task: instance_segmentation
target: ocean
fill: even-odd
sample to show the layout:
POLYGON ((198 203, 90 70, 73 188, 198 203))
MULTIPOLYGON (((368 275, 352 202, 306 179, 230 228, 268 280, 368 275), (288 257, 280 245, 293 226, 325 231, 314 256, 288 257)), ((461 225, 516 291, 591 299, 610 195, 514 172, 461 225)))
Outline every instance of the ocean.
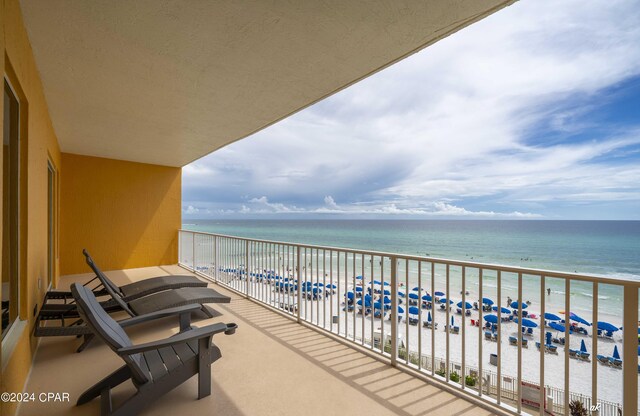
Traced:
MULTIPOLYGON (((603 276, 640 279, 640 221, 554 221, 478 220, 188 220, 182 225, 185 229, 258 239, 326 246, 350 248, 443 258, 603 276)), ((601 284, 599 288, 599 314, 617 322, 622 315, 622 291, 620 286, 601 284)), ((584 319, 590 319, 593 295, 591 283, 573 282, 571 286, 571 311, 582 313, 584 319)), ((546 300, 548 311, 560 311, 564 309, 565 289, 564 280, 547 278, 546 285, 553 292, 546 300)), ((523 292, 528 300, 539 305, 540 279, 523 276, 523 292)), ((516 299, 518 286, 515 276, 503 275, 501 287, 504 298, 516 299)), ((496 277, 487 273, 483 279, 483 294, 490 297, 496 295, 496 277)), ((478 294, 477 272, 469 270, 465 290, 478 294)), ((452 272, 451 281, 452 297, 461 290, 459 276, 452 272)), ((443 290, 445 279, 443 273, 436 272, 436 290, 443 290)), ((417 285, 417 270, 410 272, 409 285, 417 285)))

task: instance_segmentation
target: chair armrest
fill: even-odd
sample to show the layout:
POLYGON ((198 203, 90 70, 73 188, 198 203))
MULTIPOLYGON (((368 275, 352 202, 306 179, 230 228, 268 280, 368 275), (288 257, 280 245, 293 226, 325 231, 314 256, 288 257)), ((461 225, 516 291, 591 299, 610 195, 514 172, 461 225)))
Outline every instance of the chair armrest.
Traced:
POLYGON ((186 305, 162 310, 122 320, 118 322, 123 328, 150 321, 166 317, 186 314, 190 314, 201 309, 201 305, 197 304, 189 304, 191 305, 186 305))
POLYGON ((118 355, 131 355, 174 345, 181 344, 194 340, 209 337, 221 332, 229 333, 233 333, 237 327, 237 324, 231 324, 218 323, 199 328, 194 328, 184 332, 179 333, 171 337, 164 339, 136 345, 128 347, 121 348, 116 351, 118 355))

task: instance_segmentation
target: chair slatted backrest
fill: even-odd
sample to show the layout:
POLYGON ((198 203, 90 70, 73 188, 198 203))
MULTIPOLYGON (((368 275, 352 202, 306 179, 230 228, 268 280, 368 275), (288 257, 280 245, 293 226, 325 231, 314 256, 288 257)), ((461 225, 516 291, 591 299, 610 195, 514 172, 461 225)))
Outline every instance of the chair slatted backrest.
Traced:
POLYGON ((133 312, 128 306, 127 302, 124 301, 122 294, 118 286, 113 283, 101 270, 94 262, 92 258, 89 254, 86 249, 83 249, 83 253, 86 258, 86 261, 89 266, 94 272, 105 288, 114 301, 124 310, 131 316, 136 316, 133 312))
MULTIPOLYGON (((132 342, 126 333, 118 323, 103 309, 90 289, 75 283, 70 288, 78 306, 78 310, 79 314, 96 336, 102 339, 112 350, 116 351, 124 347, 132 346, 132 342)), ((135 380, 142 384, 149 381, 148 375, 141 364, 143 357, 141 353, 122 357, 129 367, 135 380)))

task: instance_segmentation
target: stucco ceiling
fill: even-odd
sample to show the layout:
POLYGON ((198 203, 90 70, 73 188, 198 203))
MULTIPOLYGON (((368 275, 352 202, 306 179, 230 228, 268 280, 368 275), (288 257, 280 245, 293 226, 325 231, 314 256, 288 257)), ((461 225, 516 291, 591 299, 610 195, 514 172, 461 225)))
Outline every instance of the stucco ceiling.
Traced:
POLYGON ((189 1, 147 0, 125 1, 63 0, 21 0, 21 6, 55 130, 63 152, 173 166, 182 166, 230 143, 247 136, 347 86, 510 4, 514 0, 371 1, 341 0, 309 1, 292 0, 252 1, 189 1))

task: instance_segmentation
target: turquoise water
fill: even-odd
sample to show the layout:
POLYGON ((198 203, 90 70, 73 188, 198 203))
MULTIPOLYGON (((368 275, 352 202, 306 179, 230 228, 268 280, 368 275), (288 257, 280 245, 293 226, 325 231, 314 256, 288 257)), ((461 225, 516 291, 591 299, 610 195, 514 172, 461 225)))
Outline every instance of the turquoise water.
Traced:
POLYGON ((589 274, 640 278, 640 221, 566 221, 400 220, 188 220, 184 225, 185 229, 233 235, 252 238, 381 251, 501 264, 589 274))
MULTIPOLYGON (((505 265, 587 274, 640 279, 640 221, 500 221, 444 220, 197 220, 183 224, 185 229, 276 241, 390 252, 505 265)), ((621 325, 622 307, 622 291, 620 286, 601 284, 599 288, 599 320, 606 318, 621 325)), ((571 309, 590 321, 593 299, 592 284, 582 282, 573 282, 570 289, 571 309)), ((565 280, 547 278, 546 285, 552 292, 546 299, 547 311, 557 312, 565 309, 565 280)), ((540 278, 523 275, 523 300, 531 300, 534 310, 539 310, 540 298, 540 278)), ((508 298, 516 299, 518 291, 517 277, 512 274, 503 274, 501 285, 504 306, 508 298)), ((496 299, 497 277, 488 271, 483 278, 483 295, 496 299)), ((477 270, 468 270, 465 288, 473 296, 478 294, 477 270)), ((461 289, 460 271, 451 270, 451 298, 456 299, 461 289)), ((444 270, 436 270, 436 290, 443 290, 445 283, 444 270)), ((417 285, 417 269, 409 271, 409 286, 417 285)))

